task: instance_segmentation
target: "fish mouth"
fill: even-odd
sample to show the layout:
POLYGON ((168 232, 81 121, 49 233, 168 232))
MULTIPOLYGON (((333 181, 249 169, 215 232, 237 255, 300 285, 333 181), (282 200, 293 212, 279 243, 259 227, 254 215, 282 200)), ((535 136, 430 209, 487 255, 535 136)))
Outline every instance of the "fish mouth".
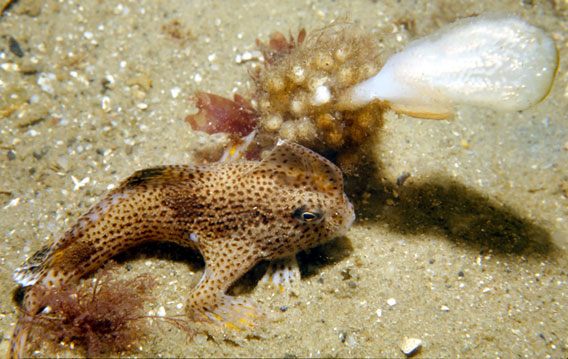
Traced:
POLYGON ((340 225, 336 234, 336 238, 342 236, 349 230, 356 218, 356 216, 353 205, 352 204, 348 199, 346 199, 347 209, 344 216, 343 217, 343 221, 340 225))
POLYGON ((348 199, 347 202, 351 216, 346 223, 346 231, 349 229, 354 222, 356 218, 356 213, 355 215, 354 207, 350 201, 348 199))

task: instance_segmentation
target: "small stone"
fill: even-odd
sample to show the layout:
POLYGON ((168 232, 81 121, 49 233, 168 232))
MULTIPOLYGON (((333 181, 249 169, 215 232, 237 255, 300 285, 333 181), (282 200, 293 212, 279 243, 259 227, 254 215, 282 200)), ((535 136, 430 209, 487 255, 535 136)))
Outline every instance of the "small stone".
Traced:
POLYGON ((45 92, 53 95, 54 92, 53 85, 56 81, 56 75, 52 73, 47 73, 45 72, 40 74, 37 80, 37 84, 40 86, 41 90, 45 92))
POLYGON ((101 100, 101 107, 103 111, 108 113, 109 112, 112 110, 110 97, 106 96, 103 96, 101 100))
MULTIPOLYGON (((4 64, 0 64, 0 68, 8 72, 13 72, 20 71, 20 68, 18 64, 10 63, 2 63, 4 64)), ((38 83, 39 85, 39 82, 38 83)))
POLYGON ((172 98, 174 98, 174 99, 178 97, 181 92, 181 89, 178 87, 174 87, 170 90, 172 98))
POLYGON ((20 57, 20 58, 24 56, 24 53, 19 43, 14 37, 10 36, 9 39, 9 48, 10 50, 15 56, 20 57))
POLYGON ((394 298, 390 298, 387 300, 387 304, 392 307, 393 306, 397 304, 397 302, 394 298))
POLYGON ((161 317, 165 317, 166 316, 166 312, 164 307, 162 306, 158 309, 157 314, 157 315, 161 317))
POLYGON ((248 61, 252 60, 253 56, 251 52, 247 51, 245 51, 242 55, 242 60, 244 61, 248 61))
MULTIPOLYGON (((376 310, 376 314, 378 318, 381 318, 382 316, 382 310, 383 309, 379 308, 376 310)), ((381 319, 377 319, 378 322, 381 319)))
POLYGON ((445 305, 441 305, 440 310, 443 311, 450 311, 450 308, 449 307, 445 305))
POLYGON ((420 348, 422 344, 422 340, 417 338, 411 338, 405 337, 399 346, 401 350, 406 356, 410 356, 414 353, 420 348))

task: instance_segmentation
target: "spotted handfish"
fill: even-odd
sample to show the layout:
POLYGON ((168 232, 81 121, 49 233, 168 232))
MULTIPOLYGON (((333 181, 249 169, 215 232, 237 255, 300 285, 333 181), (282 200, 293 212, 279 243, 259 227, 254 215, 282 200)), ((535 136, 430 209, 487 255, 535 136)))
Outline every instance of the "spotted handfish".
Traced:
MULTIPOLYGON (((20 285, 28 287, 23 302, 22 313, 35 314, 41 312, 44 306, 41 288, 52 288, 78 281, 81 277, 103 265, 108 259, 129 248, 147 241, 169 241, 198 250, 207 264, 200 282, 190 292, 186 307, 191 318, 212 320, 226 324, 242 321, 245 314, 254 314, 254 308, 238 298, 228 296, 226 292, 235 281, 261 260, 284 257, 344 234, 355 219, 354 209, 344 192, 342 173, 333 163, 303 146, 287 141, 282 141, 261 161, 220 162, 193 166, 178 165, 154 167, 137 171, 90 208, 73 226, 58 239, 38 251, 15 271, 14 278, 20 285)), ((11 344, 11 356, 16 357, 23 355, 28 331, 17 325, 11 344)))

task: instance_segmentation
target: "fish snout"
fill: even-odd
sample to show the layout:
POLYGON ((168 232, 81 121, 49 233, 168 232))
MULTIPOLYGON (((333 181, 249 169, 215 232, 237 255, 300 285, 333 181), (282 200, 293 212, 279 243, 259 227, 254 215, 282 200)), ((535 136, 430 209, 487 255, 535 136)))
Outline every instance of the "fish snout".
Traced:
POLYGON ((337 237, 344 235, 349 229, 353 223, 356 217, 353 205, 348 199, 349 198, 345 197, 344 202, 337 211, 333 214, 332 218, 335 223, 335 231, 334 236, 337 237))

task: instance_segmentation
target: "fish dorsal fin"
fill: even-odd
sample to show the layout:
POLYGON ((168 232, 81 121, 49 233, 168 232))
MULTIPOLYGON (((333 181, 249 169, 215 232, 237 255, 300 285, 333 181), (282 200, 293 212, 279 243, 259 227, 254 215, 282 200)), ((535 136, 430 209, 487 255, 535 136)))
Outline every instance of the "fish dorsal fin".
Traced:
POLYGON ((262 172, 271 177, 275 176, 286 185, 297 187, 311 187, 315 190, 325 192, 343 190, 343 179, 342 174, 338 167, 324 157, 309 149, 303 146, 287 140, 279 140, 277 145, 268 156, 259 163, 251 172, 262 172))
POLYGON ((171 165, 167 166, 160 166, 143 169, 137 171, 120 183, 120 187, 127 188, 131 188, 143 185, 161 184, 187 181, 191 177, 187 166, 177 165, 171 165))

